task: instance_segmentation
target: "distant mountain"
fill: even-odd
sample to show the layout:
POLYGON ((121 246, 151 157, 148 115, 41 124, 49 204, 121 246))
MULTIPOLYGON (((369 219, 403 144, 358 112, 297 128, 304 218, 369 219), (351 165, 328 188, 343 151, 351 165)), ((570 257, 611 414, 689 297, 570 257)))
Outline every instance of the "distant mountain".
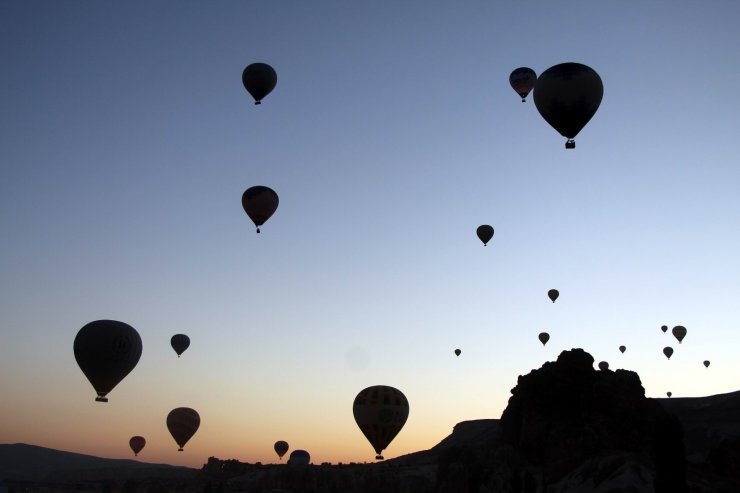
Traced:
POLYGON ((197 470, 189 468, 162 464, 154 464, 124 459, 110 459, 19 443, 20 444, 0 444, 0 481, 9 480, 35 481, 76 479, 97 480, 136 477, 165 477, 195 475, 197 470))

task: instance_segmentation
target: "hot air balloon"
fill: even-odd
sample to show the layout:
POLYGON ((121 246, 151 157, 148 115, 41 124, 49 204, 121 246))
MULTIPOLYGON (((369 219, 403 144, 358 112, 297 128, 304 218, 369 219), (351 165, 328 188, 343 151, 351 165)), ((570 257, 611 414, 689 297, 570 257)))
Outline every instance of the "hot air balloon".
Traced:
POLYGON ((278 207, 279 199, 277 194, 270 188, 263 186, 254 186, 247 189, 242 196, 242 206, 247 214, 257 227, 257 233, 260 233, 260 226, 264 224, 274 213, 278 207))
POLYGON ((289 457, 288 464, 293 465, 308 465, 310 462, 310 455, 307 451, 298 449, 300 450, 295 450, 291 453, 289 457))
POLYGON ((171 339, 171 345, 179 357, 190 345, 190 340, 188 336, 184 334, 175 334, 171 339))
POLYGON ((538 336, 538 338, 543 345, 544 347, 548 341, 550 337, 548 333, 546 332, 541 332, 538 336))
POLYGON ((183 452, 183 447, 192 437, 198 429, 200 425, 200 415, 193 409, 185 407, 179 407, 169 412, 166 421, 167 427, 170 433, 180 448, 178 450, 183 452))
POLYGON ((487 242, 491 240, 494 234, 494 230, 492 226, 488 225, 482 225, 477 228, 476 233, 479 239, 483 242, 484 246, 487 246, 487 242))
POLYGON ((524 67, 516 68, 510 75, 509 80, 511 86, 517 93, 522 98, 522 102, 525 102, 525 98, 534 87, 537 79, 536 73, 530 68, 524 67))
POLYGON ((454 352, 456 355, 457 356, 459 357, 460 353, 461 355, 461 350, 459 349, 455 349, 454 352))
POLYGON ((600 77, 594 70, 587 66, 579 63, 562 63, 549 68, 539 76, 534 88, 534 101, 539 112, 546 121, 562 135, 568 139, 565 148, 575 148, 575 137, 594 115, 600 105, 603 95, 603 85, 600 77))
POLYGON ((600 370, 604 371, 608 370, 609 366, 608 362, 604 361, 601 361, 598 365, 598 366, 600 370))
POLYGON ((667 398, 671 398, 672 394, 673 393, 669 391, 670 392, 668 392, 665 394, 669 397, 667 398))
POLYGON ((663 350, 664 355, 669 359, 670 359, 674 351, 673 350, 671 347, 665 347, 663 350))
POLYGON ((620 348, 619 349, 622 354, 626 351, 626 346, 622 345, 618 347, 620 348))
POLYGON ((75 338, 73 345, 75 358, 80 368, 93 386, 97 393, 96 401, 107 402, 107 394, 130 373, 139 361, 142 351, 142 341, 137 331, 126 323, 110 320, 98 320, 87 324, 80 329, 75 338))
POLYGON ((661 328, 661 330, 665 333, 667 332, 668 328, 666 325, 662 325, 661 328))
POLYGON ((678 325, 680 326, 676 326, 672 329, 672 333, 677 340, 681 343, 687 333, 687 329, 685 327, 678 325))
POLYGON ((703 364, 707 369, 710 365, 710 361, 709 360, 705 360, 703 363, 703 364))
POLYGON ((130 447, 137 457, 139 452, 143 449, 146 444, 145 438, 141 436, 134 436, 130 438, 129 443, 130 447))
POLYGON ((285 441, 280 440, 282 441, 277 441, 274 445, 274 449, 277 454, 281 460, 284 455, 289 449, 289 444, 285 441))
POLYGON ((548 294, 549 299, 554 303, 558 298, 559 296, 559 291, 556 289, 550 289, 547 294, 548 294))
POLYGON ((409 405, 408 401, 402 392, 395 388, 383 385, 367 387, 357 395, 353 404, 353 413, 357 425, 375 450, 377 460, 383 460, 381 453, 390 443, 400 431, 406 422, 409 412, 409 405))
POLYGON ((247 66, 242 73, 242 81, 245 88, 252 96, 255 100, 255 105, 261 104, 261 100, 265 97, 275 88, 277 80, 277 75, 275 71, 270 65, 263 63, 254 63, 247 66))

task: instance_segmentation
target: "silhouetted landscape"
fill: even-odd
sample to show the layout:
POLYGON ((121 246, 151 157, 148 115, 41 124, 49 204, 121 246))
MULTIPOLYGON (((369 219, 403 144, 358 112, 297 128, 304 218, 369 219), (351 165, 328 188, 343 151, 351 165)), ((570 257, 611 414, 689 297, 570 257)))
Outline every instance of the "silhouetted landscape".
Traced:
POLYGON ((737 493, 740 489, 740 392, 693 398, 647 399, 638 374, 627 370, 594 370, 592 356, 579 348, 562 352, 555 362, 549 362, 519 378, 501 418, 466 421, 456 425, 452 433, 433 448, 382 462, 362 464, 261 465, 211 457, 201 470, 127 460, 106 459, 22 444, 0 445, 0 484, 9 491, 210 492, 337 492, 356 493, 383 492, 413 493, 442 492, 558 493, 575 492, 737 493))

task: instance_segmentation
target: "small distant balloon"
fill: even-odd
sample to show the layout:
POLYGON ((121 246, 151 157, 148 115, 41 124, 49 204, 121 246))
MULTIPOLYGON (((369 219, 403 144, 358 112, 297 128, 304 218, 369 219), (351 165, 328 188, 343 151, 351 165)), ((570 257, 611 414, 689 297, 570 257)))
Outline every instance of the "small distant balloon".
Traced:
POLYGON ((544 347, 549 340, 550 338, 550 335, 546 332, 541 332, 538 336, 539 341, 541 342, 544 347))
POLYGON ((619 349, 622 354, 626 351, 626 346, 622 345, 618 347, 620 348, 619 349))
POLYGON ((175 351, 178 357, 188 348, 190 344, 190 340, 188 336, 184 334, 175 334, 171 339, 171 346, 175 351))
POLYGON ((183 451, 184 446, 192 437, 198 429, 200 425, 200 415, 193 409, 185 407, 181 407, 172 410, 168 415, 166 421, 167 427, 175 441, 179 446, 179 451, 183 451))
POLYGON ((662 332, 666 333, 668 329, 669 328, 665 325, 662 325, 661 328, 662 332))
POLYGON ((681 343, 687 333, 687 329, 685 327, 678 325, 679 326, 675 326, 672 330, 672 333, 677 340, 681 343))
POLYGON ((703 363, 703 364, 707 369, 710 365, 710 361, 709 360, 705 360, 703 363))
POLYGON ((533 69, 526 67, 520 67, 511 72, 509 79, 510 85, 521 98, 522 102, 525 102, 527 96, 534 87, 538 77, 533 69))
POLYGON ((461 350, 459 349, 455 349, 454 351, 455 355, 459 357, 461 353, 461 350))
POLYGON ((604 361, 601 361, 598 365, 599 369, 603 371, 605 371, 609 369, 609 365, 608 362, 604 361))
POLYGON ((146 444, 145 438, 141 436, 134 436, 130 438, 129 443, 130 447, 137 457, 139 452, 143 449, 146 444))
POLYGON ((547 294, 548 294, 549 299, 554 303, 558 298, 559 296, 559 291, 556 289, 550 289, 547 294))
POLYGON ((289 444, 285 441, 280 440, 282 441, 277 441, 274 445, 274 449, 278 456, 279 456, 280 460, 282 460, 282 458, 289 449, 289 444))
POLYGON ((670 347, 665 347, 663 350, 663 353, 669 360, 673 354, 674 350, 670 347))
POLYGON ((261 104, 261 100, 265 97, 275 88, 277 80, 277 75, 275 71, 270 65, 263 63, 254 63, 247 66, 242 73, 242 81, 245 88, 255 100, 255 105, 261 104))
POLYGON ((264 224, 275 212, 279 203, 279 198, 275 191, 268 187, 264 186, 254 186, 249 188, 243 193, 242 200, 242 206, 246 213, 257 227, 256 232, 260 233, 260 226, 264 224))
POLYGON ((669 397, 667 398, 671 398, 672 394, 672 392, 669 391, 665 394, 669 397))
POLYGON ((488 225, 482 225, 477 228, 476 233, 479 239, 483 242, 484 246, 487 246, 487 244, 492 238, 494 234, 494 230, 492 226, 488 225))

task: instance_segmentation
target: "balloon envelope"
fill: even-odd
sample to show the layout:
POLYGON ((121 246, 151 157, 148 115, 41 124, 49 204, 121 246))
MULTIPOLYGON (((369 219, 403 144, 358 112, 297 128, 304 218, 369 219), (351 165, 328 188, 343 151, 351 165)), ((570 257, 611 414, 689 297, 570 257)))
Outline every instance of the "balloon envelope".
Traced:
POLYGON ((134 436, 130 438, 129 443, 130 447, 136 456, 144 448, 146 441, 144 437, 140 436, 134 436))
POLYGON ((538 336, 538 338, 543 345, 544 346, 548 342, 550 337, 548 333, 546 332, 541 332, 538 336))
POLYGON ((559 296, 559 291, 556 289, 550 289, 547 294, 548 294, 549 299, 554 303, 558 298, 559 296))
POLYGON ((274 445, 274 449, 281 460, 284 455, 286 454, 289 449, 289 444, 285 441, 277 441, 274 445))
POLYGON ((621 353, 624 353, 626 350, 626 346, 622 345, 623 346, 619 346, 619 349, 621 353))
POLYGON ((477 228, 476 233, 479 239, 483 242, 484 246, 491 240, 494 234, 494 230, 492 226, 488 225, 482 225, 477 228))
POLYGON ((252 96, 255 100, 256 105, 261 104, 261 100, 265 97, 275 88, 277 80, 277 75, 275 71, 270 65, 263 63, 254 63, 247 66, 242 73, 242 81, 245 88, 252 96))
POLYGON ((685 327, 678 325, 680 326, 676 326, 672 329, 672 333, 677 340, 681 343, 687 333, 687 329, 685 327))
POLYGON ((455 352, 456 356, 459 356, 461 354, 461 350, 459 349, 455 349, 454 354, 455 352))
POLYGON ((261 232, 259 226, 263 225, 274 213, 278 207, 279 201, 278 195, 271 188, 264 186, 256 186, 248 188, 243 194, 242 199, 242 206, 247 214, 257 227, 257 233, 261 232))
POLYGON ((562 63, 549 68, 539 76, 534 88, 534 102, 541 116, 556 130, 571 142, 597 111, 603 96, 603 85, 600 77, 594 70, 587 66, 579 63, 562 63))
POLYGON ((356 423, 376 452, 376 459, 382 460, 381 452, 385 449, 400 431, 408 418, 409 410, 409 404, 404 394, 398 389, 383 385, 367 387, 357 395, 353 404, 353 412, 356 423))
POLYGON ((310 462, 310 455, 307 451, 298 449, 291 452, 289 457, 288 464, 294 465, 308 465, 310 462))
POLYGON ((175 334, 171 339, 171 345, 179 357, 190 345, 190 340, 188 336, 184 334, 175 334))
POLYGON ((670 399, 672 395, 672 392, 669 391, 669 392, 666 393, 666 394, 670 399))
POLYGON ((180 448, 178 450, 183 452, 183 447, 192 437, 198 429, 200 425, 200 415, 193 409, 185 407, 181 407, 172 410, 168 415, 166 421, 167 427, 170 433, 180 448))
POLYGON ((662 327, 661 325, 661 329, 664 333, 667 332, 668 328, 666 325, 663 325, 662 327))
POLYGON ((522 98, 522 102, 524 102, 526 97, 533 88, 534 88, 537 78, 535 71, 527 67, 521 67, 516 69, 510 74, 509 81, 511 86, 517 93, 522 98))
POLYGON ((671 347, 665 347, 663 350, 664 355, 665 355, 669 360, 672 355, 674 351, 673 350, 671 347))
POLYGON ((710 361, 709 360, 705 360, 703 363, 703 364, 707 369, 710 365, 710 361))
POLYGON ((600 370, 604 371, 608 370, 609 366, 608 362, 604 361, 601 361, 598 365, 598 366, 600 370))
POLYGON ((107 395, 124 377, 130 373, 139 361, 142 351, 142 341, 137 331, 127 323, 111 320, 98 320, 89 323, 80 329, 75 338, 73 346, 75 358, 80 368, 93 386, 97 393, 96 401, 107 402, 107 395))

